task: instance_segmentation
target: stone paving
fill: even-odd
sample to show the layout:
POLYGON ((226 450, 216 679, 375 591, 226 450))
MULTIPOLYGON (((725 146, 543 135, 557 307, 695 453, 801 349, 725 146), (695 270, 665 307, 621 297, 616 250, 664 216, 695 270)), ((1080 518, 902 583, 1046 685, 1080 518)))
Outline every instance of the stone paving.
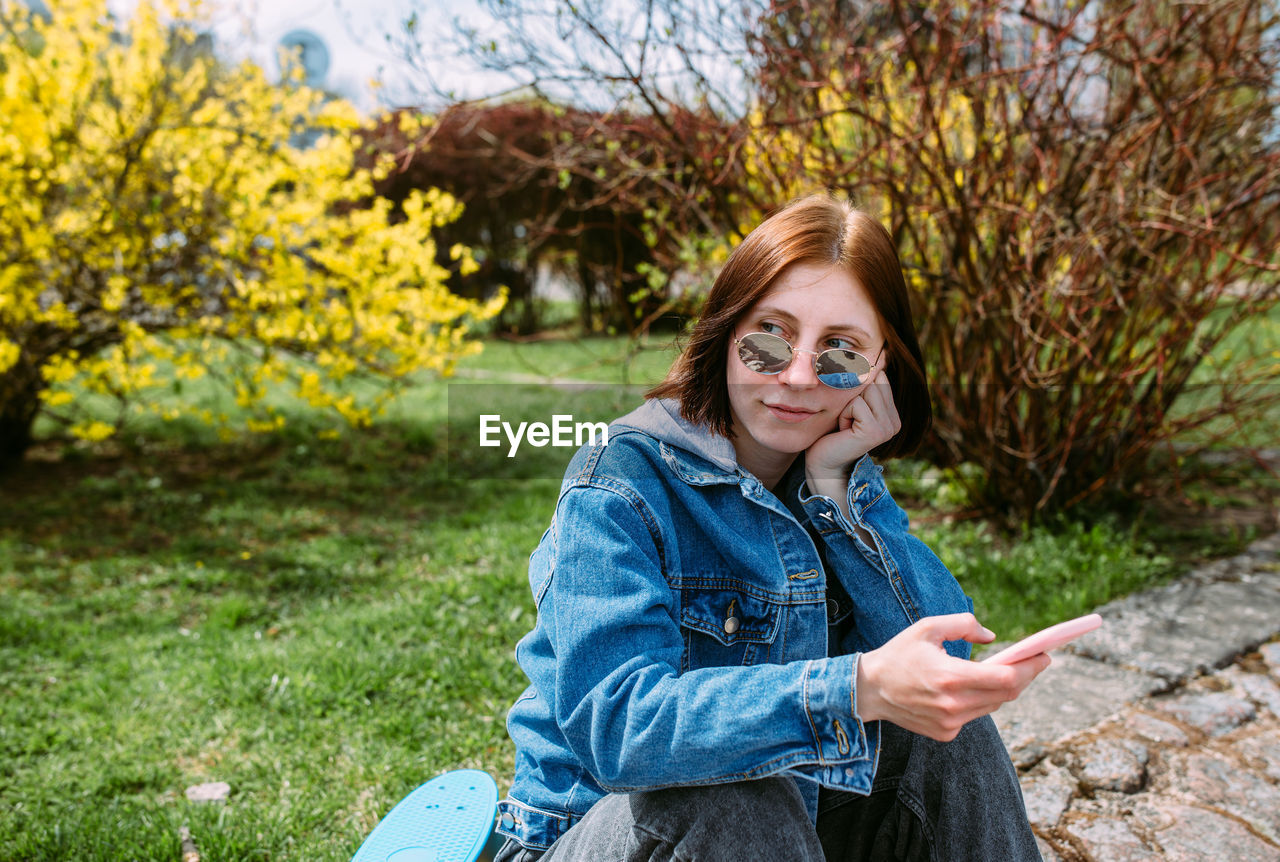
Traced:
POLYGON ((1055 652, 1053 664, 1020 699, 994 715, 1020 774, 1028 812, 1046 862, 1140 862, 1146 860, 1222 860, 1226 862, 1280 862, 1280 533, 1255 542, 1241 555, 1205 566, 1176 583, 1099 607, 1104 627, 1055 652))

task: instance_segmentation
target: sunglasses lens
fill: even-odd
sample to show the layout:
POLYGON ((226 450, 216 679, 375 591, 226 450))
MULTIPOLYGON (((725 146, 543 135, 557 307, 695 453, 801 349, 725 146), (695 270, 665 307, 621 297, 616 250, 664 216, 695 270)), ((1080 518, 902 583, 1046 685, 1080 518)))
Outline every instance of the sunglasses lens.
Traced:
POLYGON ((818 378, 823 383, 834 388, 845 389, 852 389, 861 385, 871 370, 871 364, 864 356, 853 351, 841 349, 831 349, 823 352, 816 357, 815 366, 818 378))
POLYGON ((774 374, 782 372, 790 363, 792 356, 791 348, 785 340, 777 336, 764 333, 754 333, 741 338, 738 345, 739 355, 744 364, 750 369, 759 373, 774 374))

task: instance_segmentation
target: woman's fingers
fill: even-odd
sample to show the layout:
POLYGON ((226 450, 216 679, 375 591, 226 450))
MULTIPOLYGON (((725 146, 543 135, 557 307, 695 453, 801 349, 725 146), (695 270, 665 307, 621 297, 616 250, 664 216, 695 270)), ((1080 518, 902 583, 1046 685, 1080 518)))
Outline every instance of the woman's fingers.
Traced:
POLYGON ((806 467, 812 484, 822 475, 834 481, 847 481, 849 466, 864 455, 895 436, 901 428, 901 421, 893 401, 892 389, 880 369, 875 369, 864 384, 858 388, 840 412, 832 432, 817 439, 807 452, 806 467))
POLYGON ((893 394, 892 387, 886 376, 879 369, 866 388, 862 399, 870 409, 876 419, 894 434, 900 429, 901 424, 893 394))
POLYGON ((849 427, 855 435, 866 439, 870 444, 868 450, 892 438, 901 429, 901 421, 893 399, 891 386, 878 370, 846 407, 843 415, 849 419, 849 427))
POLYGON ((973 613, 959 613, 955 614, 931 616, 923 618, 905 631, 915 630, 917 635, 940 646, 944 641, 955 640, 964 640, 976 643, 988 643, 995 639, 995 633, 981 625, 973 613))
POLYGON ((879 649, 862 654, 859 665, 857 697, 863 720, 882 718, 920 734, 944 741, 954 737, 964 724, 997 709, 1004 703, 1017 698, 1030 682, 1050 664, 1045 654, 1002 668, 957 659, 944 652, 943 641, 963 639, 982 643, 995 636, 979 624, 971 613, 925 618, 904 630, 879 649))

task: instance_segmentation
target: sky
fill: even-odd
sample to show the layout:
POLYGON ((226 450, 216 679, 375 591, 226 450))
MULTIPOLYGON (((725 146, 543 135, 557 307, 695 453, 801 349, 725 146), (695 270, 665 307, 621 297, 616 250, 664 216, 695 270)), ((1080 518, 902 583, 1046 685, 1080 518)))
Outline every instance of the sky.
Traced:
MULTIPOLYGON (((297 29, 311 32, 324 43, 330 58, 328 73, 319 85, 348 99, 369 115, 384 107, 413 105, 435 110, 450 101, 490 96, 510 91, 527 82, 481 69, 451 49, 458 19, 475 32, 479 45, 490 39, 502 41, 505 22, 499 24, 481 8, 481 0, 193 0, 212 12, 215 49, 224 60, 253 59, 271 75, 279 75, 277 52, 281 39, 297 29), (432 54, 419 58, 424 68, 417 68, 398 53, 394 41, 404 39, 404 22, 411 15, 417 16, 417 31, 432 54), (383 81, 379 89, 370 85, 374 78, 383 81)), ((524 5, 536 12, 520 21, 521 33, 546 46, 548 54, 541 58, 556 68, 572 70, 580 58, 564 48, 560 22, 547 12, 556 8, 556 0, 530 0, 524 5)), ((656 36, 639 55, 670 84, 682 77, 685 57, 664 50, 656 36)), ((605 2, 596 8, 610 10, 601 21, 608 31, 622 33, 635 27, 634 42, 639 43, 644 23, 630 5, 605 2)), ((694 44, 700 67, 715 79, 734 80, 734 66, 724 64, 720 45, 694 44)), ((572 81, 547 89, 553 97, 572 101, 595 100, 608 104, 614 95, 607 90, 590 91, 580 82, 572 81)), ((683 0, 678 8, 685 17, 705 6, 704 15, 715 13, 719 5, 711 0, 683 0)), ((110 9, 121 17, 129 16, 138 0, 104 0, 110 9)), ((597 50, 591 59, 605 69, 617 69, 609 53, 597 50)))
MULTIPOLYGON (((439 32, 451 29, 453 19, 460 16, 481 28, 488 19, 473 0, 205 0, 215 10, 213 28, 216 51, 227 60, 253 59, 272 75, 279 75, 275 49, 282 37, 297 29, 307 30, 320 37, 328 51, 331 63, 323 85, 352 101, 368 113, 380 105, 419 104, 427 87, 425 75, 399 57, 387 41, 386 34, 401 32, 405 18, 416 11, 420 21, 439 32), (384 87, 376 90, 369 85, 373 78, 384 80, 384 87)), ((428 59, 430 75, 441 87, 457 91, 459 96, 471 97, 501 90, 507 83, 465 67, 457 59, 443 52, 428 59)), ((137 0, 107 0, 111 9, 128 14, 137 0)), ((444 44, 442 39, 434 39, 432 44, 444 44)))
POLYGON ((339 93, 368 111, 381 101, 407 101, 399 95, 412 89, 413 69, 397 58, 387 45, 384 34, 396 28, 409 13, 410 0, 301 0, 240 0, 219 5, 222 10, 215 19, 214 35, 217 51, 230 58, 251 57, 272 74, 279 73, 274 49, 288 32, 300 29, 311 31, 325 43, 331 60, 323 86, 339 93), (375 93, 368 82, 375 78, 385 79, 391 92, 375 93))

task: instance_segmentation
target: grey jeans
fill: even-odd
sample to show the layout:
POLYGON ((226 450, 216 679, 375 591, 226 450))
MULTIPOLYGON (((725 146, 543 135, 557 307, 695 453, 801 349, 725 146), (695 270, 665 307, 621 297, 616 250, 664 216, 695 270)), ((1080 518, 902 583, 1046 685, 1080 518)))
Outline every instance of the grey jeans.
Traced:
POLYGON ((1041 859, 1027 816, 1015 770, 990 716, 969 723, 952 742, 942 743, 911 733, 886 722, 882 724, 880 764, 869 796, 822 789, 816 829, 809 819, 794 779, 779 777, 722 785, 677 788, 606 796, 544 853, 522 849, 514 840, 505 843, 494 862, 666 862, 737 862, 742 859, 811 862, 853 862, 857 860, 963 860, 1020 862, 1041 859))

